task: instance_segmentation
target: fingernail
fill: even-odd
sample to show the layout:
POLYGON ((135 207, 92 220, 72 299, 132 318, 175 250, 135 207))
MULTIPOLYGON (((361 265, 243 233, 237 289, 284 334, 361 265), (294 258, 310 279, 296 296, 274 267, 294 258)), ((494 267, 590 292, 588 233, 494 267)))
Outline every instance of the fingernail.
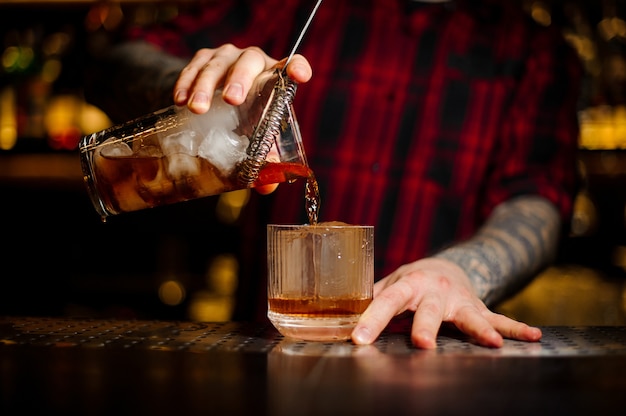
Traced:
POLYGON ((539 341, 542 337, 542 332, 540 328, 533 327, 532 330, 532 340, 539 341))
POLYGON ((351 336, 352 339, 355 344, 370 344, 372 341, 372 335, 370 330, 366 327, 356 327, 351 336))
POLYGON ((303 65, 295 64, 291 64, 290 67, 290 72, 298 74, 300 74, 304 72, 304 67, 303 65))
POLYGON ((175 103, 180 104, 184 103, 187 99, 188 98, 187 93, 189 91, 182 89, 184 90, 178 90, 175 95, 175 103))
POLYGON ((200 92, 193 95, 192 96, 190 100, 190 107, 194 109, 194 110, 205 111, 209 108, 209 101, 208 96, 204 93, 200 92))
POLYGON ((426 331, 421 331, 415 335, 415 345, 420 348, 431 349, 437 346, 436 342, 436 338, 430 333, 426 331))
POLYGON ((242 85, 237 83, 232 83, 234 84, 229 84, 226 88, 224 92, 224 95, 231 99, 240 100, 243 96, 243 89, 242 85))

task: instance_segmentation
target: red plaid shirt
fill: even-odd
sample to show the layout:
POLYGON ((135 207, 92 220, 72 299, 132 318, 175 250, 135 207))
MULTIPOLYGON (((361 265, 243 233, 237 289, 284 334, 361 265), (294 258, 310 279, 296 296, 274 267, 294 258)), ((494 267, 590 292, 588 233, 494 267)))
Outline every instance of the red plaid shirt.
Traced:
MULTIPOLYGON (((321 5, 299 49, 313 67, 313 80, 297 89, 295 107, 310 165, 319 181, 322 198, 319 221, 335 220, 375 226, 376 277, 381 278, 401 265, 415 260, 454 242, 471 236, 498 204, 519 194, 540 194, 554 203, 568 222, 576 187, 575 160, 578 132, 576 109, 581 70, 576 54, 563 40, 559 29, 539 27, 505 1, 499 6, 478 7, 477 3, 421 4, 404 0, 328 0, 321 5)), ((311 0, 211 1, 200 11, 181 17, 166 28, 137 30, 133 36, 141 36, 178 55, 189 55, 197 49, 231 42, 240 47, 257 45, 276 58, 286 56, 315 2, 311 0)), ((303 185, 283 185, 271 197, 255 195, 248 207, 265 217, 259 223, 306 223, 303 185)), ((253 249, 263 261, 264 233, 259 233, 253 249)), ((248 289, 251 301, 254 291, 264 291, 261 286, 248 289)), ((245 221, 255 218, 248 212, 245 221)))

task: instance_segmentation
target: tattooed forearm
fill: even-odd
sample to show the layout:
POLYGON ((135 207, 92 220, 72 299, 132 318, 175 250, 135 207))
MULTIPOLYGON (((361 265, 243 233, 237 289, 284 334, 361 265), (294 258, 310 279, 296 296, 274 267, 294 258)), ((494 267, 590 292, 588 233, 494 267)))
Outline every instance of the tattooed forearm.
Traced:
POLYGON ((449 260, 460 266, 467 273, 473 284, 477 294, 486 304, 491 305, 501 300, 554 260, 559 240, 561 223, 559 215, 555 207, 545 199, 535 196, 524 196, 504 203, 497 207, 487 222, 472 239, 444 250, 434 256, 449 260))

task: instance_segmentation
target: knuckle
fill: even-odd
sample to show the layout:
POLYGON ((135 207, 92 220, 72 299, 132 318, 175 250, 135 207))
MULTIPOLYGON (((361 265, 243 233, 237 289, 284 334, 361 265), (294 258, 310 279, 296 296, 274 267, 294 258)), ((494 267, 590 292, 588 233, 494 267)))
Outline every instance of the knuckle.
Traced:
POLYGON ((441 314, 441 310, 442 310, 440 302, 438 302, 431 300, 432 301, 428 301, 422 302, 419 306, 421 312, 426 313, 432 316, 440 316, 441 314))
POLYGON ((406 280, 401 279, 389 286, 385 291, 381 292, 379 296, 390 301, 397 299, 404 299, 412 297, 414 291, 413 288, 406 280))
POLYGON ((264 57, 265 55, 264 51, 259 47, 257 46, 250 46, 245 49, 243 53, 247 53, 252 52, 260 55, 264 57))
POLYGON ((451 288, 451 284, 450 280, 447 276, 443 275, 442 275, 438 277, 437 282, 438 285, 442 290, 447 291, 451 288))
POLYGON ((268 56, 266 54, 260 47, 256 46, 251 46, 246 48, 242 51, 241 55, 244 56, 256 57, 262 59, 264 62, 267 61, 268 56))
POLYGON ((197 71, 193 68, 189 66, 186 66, 182 68, 180 75, 182 77, 186 76, 187 74, 191 74, 196 72, 197 71))
POLYGON ((215 50, 208 48, 201 48, 195 52, 194 57, 198 59, 204 60, 209 59, 214 55, 215 51, 215 50))
POLYGON ((235 44, 229 43, 225 43, 218 48, 220 51, 220 53, 228 53, 228 54, 232 53, 236 53, 240 51, 241 50, 234 45, 235 44))

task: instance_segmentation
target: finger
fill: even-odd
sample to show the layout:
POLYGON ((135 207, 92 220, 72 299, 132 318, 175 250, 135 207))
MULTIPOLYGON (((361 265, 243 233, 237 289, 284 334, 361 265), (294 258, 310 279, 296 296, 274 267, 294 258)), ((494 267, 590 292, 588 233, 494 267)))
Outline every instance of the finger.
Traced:
POLYGON ((464 333, 475 339, 478 344, 488 347, 497 348, 501 347, 503 344, 503 340, 502 336, 486 318, 480 313, 478 309, 472 306, 465 306, 457 311, 456 315, 452 322, 460 330, 464 333))
MULTIPOLYGON (((312 75, 312 69, 307 59, 301 55, 295 54, 292 58, 287 68, 287 74, 290 78, 298 83, 306 83, 311 79, 312 75)), ((280 62, 280 65, 284 65, 286 58, 280 62)))
POLYGON ((380 280, 374 284, 373 291, 373 297, 376 298, 386 287, 385 279, 382 279, 380 280))
POLYGON ((274 65, 276 61, 268 57, 263 51, 256 47, 251 47, 246 49, 241 53, 236 62, 230 69, 224 84, 223 98, 226 102, 233 105, 238 105, 243 102, 255 79, 260 73, 274 65))
POLYGON ((192 84, 188 93, 189 97, 187 102, 187 106, 193 112, 197 114, 202 114, 208 111, 211 105, 211 101, 217 87, 223 83, 226 76, 230 69, 241 55, 242 51, 230 43, 213 50, 209 49, 203 49, 197 52, 189 66, 190 77, 195 74, 192 84))
POLYGON ((440 296, 433 293, 423 297, 416 309, 413 321, 411 335, 412 343, 419 348, 431 349, 436 347, 436 340, 439 329, 443 320, 444 307, 443 302, 440 296))
POLYGON ((202 49, 197 51, 193 58, 190 61, 183 69, 180 74, 174 87, 174 102, 178 105, 183 105, 187 104, 190 91, 199 73, 206 64, 211 60, 215 53, 215 49, 202 49))
POLYGON ((516 321, 503 315, 490 312, 489 318, 488 319, 492 325, 500 334, 506 338, 530 342, 536 342, 540 340, 542 336, 542 332, 540 328, 530 326, 524 323, 516 321))
POLYGON ((264 185, 256 187, 255 188, 255 189, 259 194, 264 195, 270 194, 276 190, 278 186, 278 184, 267 184, 269 185, 264 185))
POLYGON ((209 59, 203 59, 200 56, 192 69, 197 69, 196 75, 190 90, 187 105, 192 112, 199 114, 205 113, 210 107, 211 100, 217 88, 224 80, 229 70, 240 55, 241 51, 233 45, 227 44, 215 50, 209 59), (199 69, 197 65, 204 61, 205 63, 199 69))
POLYGON ((405 311, 404 307, 411 297, 410 288, 402 283, 398 283, 384 291, 374 298, 368 307, 361 316, 351 335, 352 339, 355 344, 371 344, 377 338, 393 317, 399 313, 405 311))
POLYGON ((401 275, 397 270, 389 275, 379 280, 374 284, 373 293, 373 297, 375 298, 388 287, 392 286, 396 282, 398 281, 401 275))

